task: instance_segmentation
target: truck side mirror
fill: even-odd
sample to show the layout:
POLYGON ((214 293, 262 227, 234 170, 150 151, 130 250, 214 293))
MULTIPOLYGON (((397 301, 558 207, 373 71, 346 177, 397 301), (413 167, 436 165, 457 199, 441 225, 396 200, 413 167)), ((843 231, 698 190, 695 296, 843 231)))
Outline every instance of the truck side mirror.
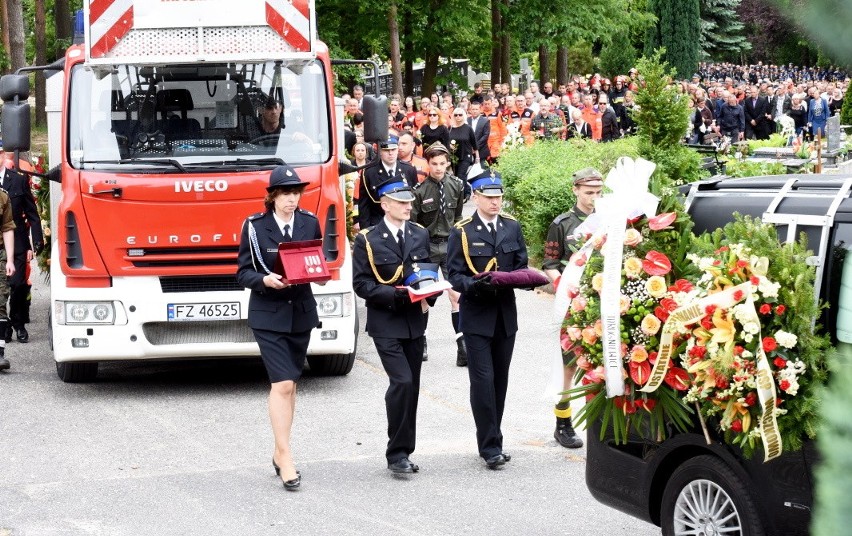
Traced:
POLYGON ((30 107, 27 101, 29 94, 29 81, 26 75, 9 74, 0 78, 0 97, 4 102, 2 117, 3 147, 5 152, 22 151, 29 151, 30 147, 31 128, 30 119, 30 107))
POLYGON ((364 95, 362 105, 362 110, 364 122, 364 140, 368 143, 376 143, 388 140, 388 116, 389 112, 387 100, 385 96, 376 97, 364 95))

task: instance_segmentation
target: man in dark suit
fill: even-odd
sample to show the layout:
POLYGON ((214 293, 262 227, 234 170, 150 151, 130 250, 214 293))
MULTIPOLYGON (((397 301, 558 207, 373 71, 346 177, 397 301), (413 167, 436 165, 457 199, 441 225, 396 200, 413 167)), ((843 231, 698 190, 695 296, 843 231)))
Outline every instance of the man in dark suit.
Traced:
POLYGON ((10 342, 14 331, 18 342, 27 343, 30 336, 25 326, 30 320, 30 303, 28 298, 32 287, 27 280, 27 267, 33 256, 33 251, 40 252, 44 244, 42 226, 36 203, 30 187, 30 181, 28 176, 12 169, 6 169, 2 179, 2 186, 7 192, 9 196, 15 224, 15 248, 14 263, 16 271, 10 280, 9 321, 4 334, 6 342, 10 342))
POLYGON ((394 182, 405 181, 410 188, 418 183, 417 172, 415 167, 398 159, 398 141, 397 137, 391 137, 385 142, 380 142, 380 159, 372 166, 365 169, 360 185, 358 203, 358 223, 362 230, 377 224, 382 220, 384 213, 380 203, 380 197, 377 192, 378 186, 390 180, 394 182))
POLYGON ((771 116, 768 102, 765 97, 760 97, 756 86, 750 86, 746 88, 746 95, 743 101, 743 108, 745 119, 745 137, 748 139, 768 139, 768 135, 767 122, 771 116))
POLYGON ((467 121, 468 125, 473 129, 480 161, 485 162, 490 156, 490 151, 488 145, 488 141, 490 134, 490 120, 481 113, 481 104, 472 102, 469 107, 469 112, 470 116, 467 121))
POLYGON ((448 263, 449 280, 455 290, 460 293, 460 326, 467 347, 471 405, 476 425, 478 449, 488 468, 496 469, 511 459, 503 450, 503 437, 501 428, 510 366, 517 329, 517 313, 514 292, 511 288, 494 286, 482 279, 473 278, 479 273, 493 271, 512 271, 527 267, 528 261, 527 251, 519 223, 512 217, 501 213, 503 189, 500 176, 488 170, 470 179, 476 211, 473 216, 459 222, 451 232, 448 244, 448 263))
MULTIPOLYGON (((389 387, 385 395, 389 440, 386 453, 389 470, 394 473, 415 473, 420 468, 408 458, 415 449, 416 419, 426 324, 423 301, 412 303, 406 286, 420 270, 423 263, 429 263, 429 233, 425 228, 409 221, 414 196, 410 187, 400 179, 389 178, 383 183, 379 184, 375 194, 380 200, 383 216, 375 226, 364 229, 356 236, 353 253, 353 285, 356 294, 365 299, 367 311, 366 330, 372 338, 389 380, 389 387)), ((433 305, 436 297, 426 299, 433 305)))
POLYGON ((778 130, 777 124, 781 115, 787 115, 792 107, 792 101, 791 97, 787 92, 786 86, 782 82, 776 90, 774 95, 769 101, 770 110, 772 121, 771 131, 775 131, 778 130))

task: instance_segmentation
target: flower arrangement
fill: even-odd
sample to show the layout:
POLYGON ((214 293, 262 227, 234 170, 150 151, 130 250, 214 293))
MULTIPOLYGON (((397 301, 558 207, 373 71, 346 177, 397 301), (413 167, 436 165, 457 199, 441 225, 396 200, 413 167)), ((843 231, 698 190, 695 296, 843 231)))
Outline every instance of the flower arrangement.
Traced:
POLYGON ((523 136, 520 131, 520 125, 517 123, 509 122, 507 126, 507 134, 503 141, 501 150, 505 152, 506 151, 524 147, 525 145, 525 141, 523 136))
POLYGON ((574 388, 567 395, 587 400, 574 421, 601 421, 601 439, 608 435, 623 444, 631 433, 650 440, 661 440, 674 431, 702 429, 709 443, 712 436, 738 448, 749 458, 761 449, 769 460, 784 451, 800 448, 803 438, 815 436, 819 386, 826 378, 825 351, 829 341, 813 326, 820 313, 813 292, 814 269, 805 262, 809 254, 802 243, 780 244, 774 227, 740 215, 727 227, 697 237, 691 233, 692 221, 673 196, 662 196, 662 214, 628 219, 621 246, 623 254, 617 279, 605 275, 607 235, 600 233, 587 235, 566 268, 583 267, 577 286, 567 286, 569 304, 560 333, 561 351, 577 369, 574 388), (617 280, 620 347, 618 366, 624 392, 608 398, 607 356, 604 339, 605 321, 601 303, 606 287, 617 280))

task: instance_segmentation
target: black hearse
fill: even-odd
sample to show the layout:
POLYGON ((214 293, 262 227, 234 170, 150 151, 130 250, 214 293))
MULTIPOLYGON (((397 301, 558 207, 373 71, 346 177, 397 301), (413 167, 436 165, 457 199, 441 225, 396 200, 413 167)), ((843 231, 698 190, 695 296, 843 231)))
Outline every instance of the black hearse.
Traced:
MULTIPOLYGON (((717 435, 709 446, 698 424, 689 432, 676 434, 661 443, 635 437, 623 445, 615 445, 610 436, 599 441, 600 427, 598 423, 589 427, 586 478, 588 489, 598 501, 661 527, 663 535, 734 536, 776 535, 792 536, 808 534, 813 498, 813 470, 817 455, 814 443, 808 440, 801 451, 783 453, 780 457, 764 464, 761 453, 750 460, 744 459, 738 449, 727 445, 717 435)), ((819 298, 833 305, 825 309, 820 322, 835 344, 851 343, 849 320, 841 310, 852 305, 838 303, 845 252, 852 244, 852 176, 808 175, 787 175, 741 179, 715 178, 683 187, 686 206, 695 223, 695 233, 716 229, 731 221, 734 212, 761 218, 776 225, 781 239, 787 240, 806 232, 813 255, 808 261, 818 268, 815 287, 819 298)), ((848 278, 852 280, 852 267, 847 267, 848 278)))

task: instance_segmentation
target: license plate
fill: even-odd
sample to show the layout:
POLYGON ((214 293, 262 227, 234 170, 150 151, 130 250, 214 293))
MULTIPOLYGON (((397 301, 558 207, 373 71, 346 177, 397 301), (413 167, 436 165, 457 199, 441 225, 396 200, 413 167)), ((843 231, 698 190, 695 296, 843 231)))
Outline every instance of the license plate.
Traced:
POLYGON ((227 320, 236 319, 240 318, 240 302, 225 302, 223 303, 190 303, 168 304, 167 309, 167 317, 168 321, 204 321, 227 320))

